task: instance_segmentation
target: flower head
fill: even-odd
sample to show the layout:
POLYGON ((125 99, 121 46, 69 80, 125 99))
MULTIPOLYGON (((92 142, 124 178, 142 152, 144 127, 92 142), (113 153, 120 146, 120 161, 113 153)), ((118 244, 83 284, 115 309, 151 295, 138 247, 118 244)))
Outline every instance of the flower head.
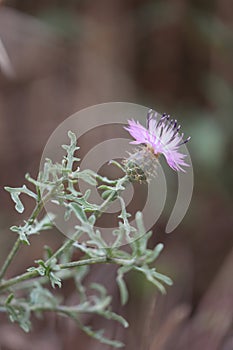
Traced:
POLYGON ((142 144, 146 145, 148 149, 152 152, 157 159, 160 154, 164 155, 169 166, 173 169, 177 171, 184 171, 183 166, 189 166, 184 160, 186 155, 180 152, 180 146, 186 143, 190 140, 190 137, 184 140, 183 138, 184 134, 180 134, 179 131, 181 126, 177 124, 177 120, 170 119, 170 116, 165 113, 159 118, 159 114, 149 109, 147 116, 147 128, 141 125, 138 121, 130 120, 128 122, 129 126, 125 127, 125 128, 131 135, 135 140, 130 143, 135 144, 142 144))

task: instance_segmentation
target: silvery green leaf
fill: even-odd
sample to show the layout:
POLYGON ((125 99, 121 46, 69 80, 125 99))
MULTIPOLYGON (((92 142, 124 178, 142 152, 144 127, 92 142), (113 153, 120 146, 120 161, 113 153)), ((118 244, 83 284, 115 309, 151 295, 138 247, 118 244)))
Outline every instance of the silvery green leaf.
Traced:
POLYGON ((26 222, 24 226, 13 226, 9 229, 11 229, 11 231, 16 232, 19 234, 20 240, 24 243, 28 245, 30 244, 28 240, 28 236, 40 233, 40 231, 51 229, 53 226, 50 220, 51 217, 52 220, 55 216, 53 214, 49 214, 50 216, 47 215, 39 221, 36 220, 31 224, 27 222, 26 222))
POLYGON ((164 286, 159 282, 157 278, 159 278, 154 274, 155 270, 156 269, 151 269, 147 266, 142 266, 144 267, 134 267, 134 269, 141 272, 146 276, 147 280, 156 286, 162 294, 166 294, 166 290, 164 286))
POLYGON ((95 223, 96 221, 96 219, 95 214, 94 216, 93 214, 89 216, 91 217, 88 218, 88 221, 92 227, 95 223))
POLYGON ((5 304, 8 315, 11 322, 17 322, 22 329, 26 332, 30 332, 29 331, 31 327, 30 318, 30 308, 25 304, 27 303, 17 304, 8 303, 6 304, 5 304))
POLYGON ((45 245, 44 248, 46 259, 49 259, 52 255, 53 253, 51 248, 47 245, 45 245))
POLYGON ((76 174, 76 178, 81 179, 87 183, 88 183, 93 186, 97 186, 96 175, 96 173, 91 170, 87 169, 81 171, 76 174))
POLYGON ((61 280, 57 275, 52 272, 49 273, 49 278, 51 282, 52 287, 55 288, 56 286, 57 285, 60 289, 62 285, 61 280))
POLYGON ((46 186, 46 185, 44 181, 40 181, 40 177, 42 173, 40 173, 37 180, 32 178, 29 173, 26 173, 25 177, 27 181, 31 182, 33 184, 37 187, 39 187, 39 188, 44 186, 45 188, 46 186))
POLYGON ((23 213, 24 209, 24 207, 20 199, 19 200, 19 196, 21 192, 12 192, 10 188, 9 187, 5 187, 6 190, 10 192, 11 197, 15 204, 15 208, 17 212, 22 213, 23 213))
POLYGON ((91 227, 89 231, 86 233, 89 233, 90 240, 87 241, 87 244, 92 245, 100 249, 104 248, 108 248, 108 246, 106 242, 104 240, 101 235, 101 232, 98 230, 94 231, 92 227, 91 227))
POLYGON ((81 223, 86 223, 88 221, 87 218, 87 217, 82 207, 76 203, 72 202, 73 203, 69 203, 68 207, 70 207, 73 211, 76 216, 81 223))
POLYGON ((102 285, 98 283, 91 283, 90 287, 93 289, 94 289, 100 293, 100 297, 103 298, 105 297, 107 293, 106 288, 102 285))
POLYGON ((165 246, 161 243, 160 243, 155 246, 154 250, 150 250, 148 256, 146 260, 146 263, 149 264, 157 259, 164 247, 165 246))
POLYGON ((71 144, 75 144, 76 146, 77 139, 75 133, 71 132, 73 131, 68 131, 68 135, 71 141, 71 144))
POLYGON ((91 327, 82 325, 80 325, 80 328, 88 335, 102 343, 108 345, 112 346, 116 348, 120 348, 124 346, 124 344, 120 342, 115 340, 111 340, 105 337, 104 336, 104 330, 102 330, 94 331, 91 327))
POLYGON ((26 226, 27 233, 28 235, 37 234, 42 231, 47 230, 53 228, 53 224, 52 221, 55 217, 55 215, 50 213, 48 214, 50 215, 46 215, 40 220, 35 220, 33 224, 26 226))
POLYGON ((107 319, 112 320, 113 320, 121 324, 124 328, 128 328, 129 324, 128 323, 125 319, 125 318, 109 310, 105 310, 105 311, 101 313, 102 312, 98 313, 107 319))
POLYGON ((85 212, 93 212, 98 211, 99 207, 99 205, 93 204, 88 202, 87 200, 91 192, 90 190, 87 190, 83 196, 79 197, 76 195, 65 195, 65 198, 70 201, 76 203, 80 206, 82 207, 85 212))
POLYGON ((62 145, 62 148, 66 150, 67 154, 65 157, 66 161, 65 169, 72 171, 72 169, 74 161, 79 161, 80 159, 75 157, 74 154, 75 151, 79 149, 80 148, 76 146, 77 140, 76 136, 73 132, 69 131, 68 134, 69 139, 70 137, 70 145, 62 145))
POLYGON ((155 278, 160 280, 166 284, 171 286, 173 283, 172 279, 169 277, 163 274, 159 273, 155 270, 153 273, 153 275, 155 278))
POLYGON ((49 290, 44 288, 38 283, 37 283, 31 291, 30 294, 30 304, 34 305, 38 305, 39 304, 44 306, 48 305, 49 306, 56 306, 58 302, 56 298, 54 296, 49 290))
POLYGON ((114 253, 113 254, 114 258, 118 258, 122 259, 129 260, 131 259, 131 255, 127 252, 122 250, 116 250, 112 252, 114 253))
POLYGON ((137 225, 139 233, 140 236, 144 235, 146 232, 143 221, 143 217, 141 212, 139 211, 138 211, 135 216, 135 218, 137 225))
POLYGON ((27 235, 24 229, 24 227, 17 226, 14 226, 10 227, 10 230, 14 232, 17 232, 19 235, 20 240, 24 243, 28 245, 30 245, 30 243, 27 237, 27 235))
POLYGON ((15 209, 20 213, 22 213, 24 211, 24 207, 19 197, 20 194, 23 193, 28 195, 36 200, 37 200, 37 195, 31 191, 24 185, 23 186, 18 188, 12 188, 7 186, 3 188, 10 193, 11 197, 15 204, 15 209))
POLYGON ((118 285, 120 293, 121 300, 121 304, 124 305, 127 303, 128 299, 128 292, 123 276, 124 278, 124 274, 132 269, 132 267, 130 266, 123 266, 118 269, 118 275, 116 281, 118 285))
POLYGON ((128 299, 128 292, 125 282, 123 278, 118 276, 116 281, 117 281, 118 286, 119 288, 121 300, 121 304, 124 305, 127 303, 128 299))
POLYGON ((112 164, 116 166, 122 170, 124 173, 125 171, 125 170, 123 166, 118 162, 114 160, 109 161, 109 164, 112 164))
POLYGON ((77 273, 74 275, 74 279, 75 285, 80 297, 80 301, 81 303, 87 300, 86 292, 86 287, 82 284, 83 280, 86 276, 88 273, 90 269, 89 266, 81 266, 76 269, 77 273))
POLYGON ((114 189, 112 187, 104 184, 105 185, 102 185, 98 186, 98 189, 103 190, 108 190, 112 191, 114 189))
POLYGON ((101 176, 100 174, 96 174, 96 179, 102 182, 113 185, 116 185, 117 181, 118 180, 113 180, 109 179, 106 177, 101 176))
POLYGON ((141 256, 145 256, 147 253, 147 247, 148 241, 152 234, 152 231, 150 231, 148 232, 134 241, 133 241, 131 245, 133 249, 133 251, 135 255, 140 257, 141 256))
POLYGON ((123 227, 119 227, 118 229, 113 230, 113 235, 117 237, 116 238, 112 245, 112 247, 113 249, 119 247, 121 245, 124 234, 124 229, 123 227))
POLYGON ((101 196, 104 200, 107 199, 111 194, 112 196, 113 191, 114 192, 116 191, 108 190, 104 190, 106 191, 102 192, 101 196))
POLYGON ((123 225, 125 232, 126 235, 129 240, 130 240, 130 234, 132 230, 136 230, 129 224, 128 218, 132 215, 128 213, 127 213, 125 204, 124 200, 120 195, 119 198, 121 206, 121 213, 118 217, 122 219, 123 221, 123 225))

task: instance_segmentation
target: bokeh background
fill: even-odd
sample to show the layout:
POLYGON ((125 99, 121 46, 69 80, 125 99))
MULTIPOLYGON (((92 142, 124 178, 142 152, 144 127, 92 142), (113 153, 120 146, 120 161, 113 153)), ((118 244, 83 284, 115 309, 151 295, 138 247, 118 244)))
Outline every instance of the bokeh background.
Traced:
MULTIPOLYGON (((194 166, 195 185, 192 203, 184 220, 172 234, 166 236, 164 229, 175 191, 175 186, 171 188, 171 201, 161 220, 155 225, 152 245, 159 241, 165 242, 165 250, 159 262, 159 269, 172 277, 175 282, 163 298, 138 275, 130 274, 127 281, 130 292, 130 302, 123 309, 119 302, 119 295, 115 282, 115 270, 110 265, 92 268, 89 279, 105 283, 113 297, 114 310, 123 313, 132 326, 126 331, 109 322, 104 324, 108 335, 124 341, 127 349, 152 350, 233 350, 233 189, 232 185, 233 169, 233 2, 229 0, 123 0, 39 0, 0 0, 0 174, 1 194, 0 201, 1 209, 0 260, 3 261, 14 240, 14 234, 7 228, 23 219, 15 213, 9 195, 3 191, 3 185, 16 186, 24 184, 24 175, 27 171, 36 176, 43 147, 53 130, 64 120, 74 112, 97 103, 116 101, 134 102, 171 114, 181 121, 186 134, 193 136, 189 146, 194 166)), ((26 334, 16 326, 9 324, 3 316, 0 320, 0 350, 38 349, 45 350, 73 349, 108 350, 108 346, 101 345, 83 335, 72 322, 47 314, 43 320, 34 320, 33 332, 26 334)), ((23 248, 9 272, 9 276, 23 271, 41 256, 43 245, 57 246, 65 238, 56 230, 34 239, 31 246, 23 248)), ((64 286, 64 297, 70 304, 75 295, 71 285, 64 286)), ((93 325, 97 321, 88 319, 93 325)))

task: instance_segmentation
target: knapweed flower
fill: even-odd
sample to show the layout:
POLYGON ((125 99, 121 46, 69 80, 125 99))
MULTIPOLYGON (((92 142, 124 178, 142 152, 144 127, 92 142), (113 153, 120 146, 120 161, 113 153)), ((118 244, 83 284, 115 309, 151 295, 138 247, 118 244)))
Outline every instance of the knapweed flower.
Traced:
MULTIPOLYGON (((147 116, 147 129, 138 122, 131 120, 128 121, 129 126, 125 127, 125 128, 135 140, 130 143, 143 146, 139 149, 126 160, 123 162, 126 168, 126 172, 131 176, 130 171, 137 174, 136 169, 131 167, 133 162, 143 173, 145 178, 155 175, 158 158, 162 154, 164 155, 168 164, 173 170, 180 171, 186 171, 182 168, 185 166, 190 166, 184 161, 186 155, 180 152, 180 146, 186 143, 190 140, 190 137, 184 140, 184 134, 179 133, 181 126, 177 124, 177 120, 170 119, 170 116, 165 113, 159 118, 159 114, 149 109, 147 116), (144 157, 145 163, 143 160, 144 157)), ((139 177, 139 181, 144 181, 144 178, 139 177)), ((137 175, 134 180, 138 180, 137 175)))

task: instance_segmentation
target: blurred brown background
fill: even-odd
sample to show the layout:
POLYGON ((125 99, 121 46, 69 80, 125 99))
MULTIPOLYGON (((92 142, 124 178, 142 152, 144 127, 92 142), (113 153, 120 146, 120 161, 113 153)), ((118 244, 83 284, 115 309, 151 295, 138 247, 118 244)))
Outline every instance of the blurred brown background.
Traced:
MULTIPOLYGON (((115 310, 123 313, 132 325, 126 331, 109 322, 104 324, 109 335, 125 342, 126 349, 153 350, 233 350, 233 217, 232 213, 233 137, 233 2, 229 0, 168 0, 164 1, 122 0, 65 0, 19 0, 7 0, 0 3, 0 121, 1 195, 0 199, 1 211, 0 260, 3 260, 14 239, 14 235, 7 228, 22 219, 15 213, 9 197, 3 190, 3 185, 18 186, 24 182, 24 175, 27 171, 36 176, 43 147, 53 130, 71 114, 85 107, 102 102, 117 101, 135 102, 173 115, 182 122, 184 132, 193 138, 188 146, 194 163, 195 185, 192 202, 186 217, 173 234, 165 235, 166 214, 154 228, 154 242, 165 241, 166 248, 158 267, 174 279, 174 286, 169 289, 166 297, 162 297, 137 275, 127 276, 130 290, 130 303, 124 308, 120 308, 118 291, 114 283, 114 268, 101 266, 93 269, 91 279, 104 282, 111 290, 115 310)), ((8 324, 4 317, 0 322, 0 350, 40 349, 44 350, 63 349, 110 349, 89 339, 81 334, 74 324, 47 314, 44 321, 35 320, 32 334, 26 335, 17 326, 8 324)), ((55 231, 34 239, 31 248, 25 247, 9 273, 21 272, 39 258, 44 244, 56 245, 63 240, 62 235, 55 231)), ((68 303, 72 301, 72 289, 68 287, 66 291, 68 303)))

